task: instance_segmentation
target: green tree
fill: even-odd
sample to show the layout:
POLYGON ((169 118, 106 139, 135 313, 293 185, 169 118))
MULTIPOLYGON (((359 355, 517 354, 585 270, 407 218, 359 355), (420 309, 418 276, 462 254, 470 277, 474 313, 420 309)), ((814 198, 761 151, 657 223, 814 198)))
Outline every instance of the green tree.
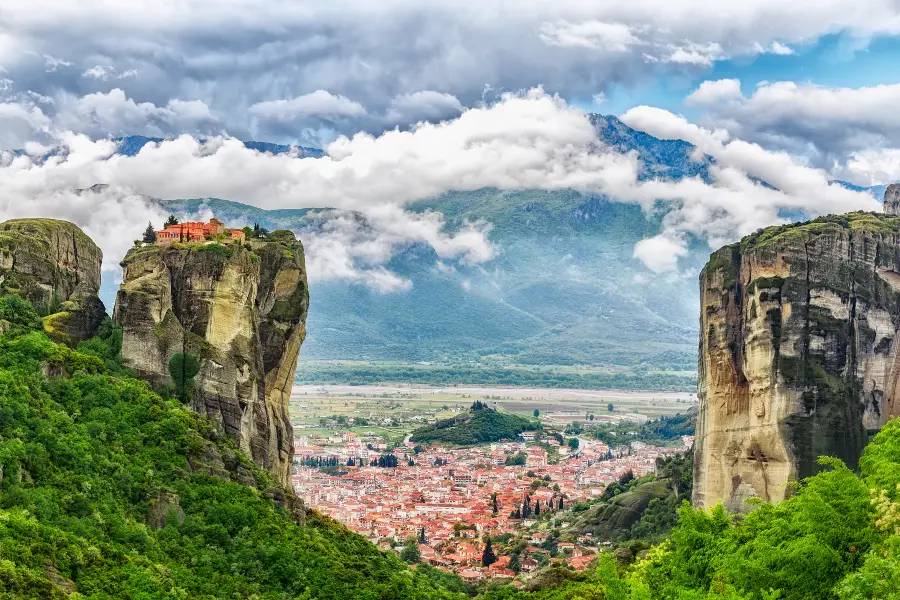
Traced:
POLYGON ((173 381, 176 393, 183 403, 187 403, 192 397, 194 386, 194 377, 199 373, 200 367, 200 362, 198 358, 190 353, 182 352, 173 355, 168 364, 169 373, 173 381))
POLYGON ((400 558, 408 564, 416 564, 421 562, 421 554, 419 548, 419 542, 416 536, 407 536, 400 554, 400 558))
POLYGON ((533 416, 537 418, 538 416, 539 418, 540 413, 539 409, 535 408, 533 412, 533 416))
POLYGON ((166 220, 164 224, 164 227, 170 227, 170 226, 178 224, 179 222, 177 218, 174 215, 170 214, 166 220))
POLYGON ((490 537, 488 536, 485 540, 485 546, 482 557, 482 566, 487 567, 496 562, 497 558, 493 551, 490 537))
POLYGON ((148 222, 148 225, 143 234, 142 241, 145 244, 152 244, 156 242, 157 238, 155 230, 152 224, 148 222))
POLYGON ((521 568, 520 555, 519 553, 515 553, 511 555, 509 565, 508 564, 509 569, 513 571, 514 573, 519 574, 521 568))
POLYGON ((568 439, 567 444, 572 450, 577 450, 579 446, 579 442, 578 438, 573 437, 568 439))
POLYGON ((607 406, 607 407, 608 412, 613 412, 614 410, 614 406, 612 403, 608 403, 607 406))

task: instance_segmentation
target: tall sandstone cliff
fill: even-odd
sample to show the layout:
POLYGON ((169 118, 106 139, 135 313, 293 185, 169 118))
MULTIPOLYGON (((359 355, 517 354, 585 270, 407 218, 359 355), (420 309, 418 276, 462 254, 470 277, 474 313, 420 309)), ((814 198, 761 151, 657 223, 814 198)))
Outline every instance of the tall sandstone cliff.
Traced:
POLYGON ((32 302, 44 321, 47 332, 56 342, 74 344, 92 336, 106 315, 104 306, 98 295, 101 273, 102 253, 98 246, 79 228, 71 222, 49 219, 17 219, 0 223, 0 293, 14 293, 32 302))
POLYGON ((193 408, 219 425, 259 466, 268 470, 285 486, 289 485, 293 452, 293 434, 287 410, 300 347, 305 337, 308 296, 303 247, 290 231, 275 231, 265 241, 248 240, 247 244, 174 244, 168 247, 152 246, 131 250, 123 261, 123 282, 118 293, 113 320, 123 329, 123 360, 157 387, 172 387, 169 364, 174 355, 184 353, 200 359, 190 399, 193 408))
MULTIPOLYGON (((705 508, 721 502, 734 511, 750 510, 745 500, 755 496, 774 503, 791 495, 793 483, 820 470, 818 456, 836 456, 855 469, 864 446, 889 417, 900 413, 900 362, 897 335, 900 324, 900 219, 888 201, 885 214, 857 213, 819 218, 811 222, 764 229, 714 253, 700 276, 701 316, 698 395, 700 400, 695 451, 694 503, 705 508)), ((900 187, 891 187, 885 198, 900 197, 900 187)))

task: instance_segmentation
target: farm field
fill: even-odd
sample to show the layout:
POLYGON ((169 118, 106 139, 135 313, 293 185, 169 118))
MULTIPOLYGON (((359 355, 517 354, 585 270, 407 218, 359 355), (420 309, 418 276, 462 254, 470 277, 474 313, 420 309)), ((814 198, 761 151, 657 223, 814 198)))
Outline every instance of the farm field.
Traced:
POLYGON ((696 404, 696 394, 688 392, 671 392, 471 386, 430 386, 398 384, 365 386, 345 385, 294 385, 291 399, 291 415, 296 437, 317 435, 327 436, 338 431, 352 431, 358 434, 370 433, 396 444, 414 429, 428 422, 458 414, 478 400, 505 411, 530 416, 537 410, 545 427, 562 428, 573 421, 584 422, 592 415, 595 421, 642 420, 685 412, 696 404), (360 418, 366 424, 358 425, 360 418))

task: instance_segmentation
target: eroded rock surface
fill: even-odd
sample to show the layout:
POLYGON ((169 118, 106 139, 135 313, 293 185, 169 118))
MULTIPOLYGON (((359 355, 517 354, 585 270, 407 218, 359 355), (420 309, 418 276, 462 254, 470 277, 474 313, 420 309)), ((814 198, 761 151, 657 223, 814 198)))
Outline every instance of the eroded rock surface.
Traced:
POLYGON ((300 348, 305 336, 308 296, 303 247, 290 231, 273 232, 265 241, 252 240, 245 244, 174 244, 165 247, 151 246, 133 250, 123 259, 123 283, 117 295, 114 322, 123 328, 123 360, 158 388, 173 386, 168 364, 175 354, 184 353, 197 357, 200 365, 189 400, 193 408, 218 424, 257 465, 272 472, 281 484, 289 485, 293 448, 293 435, 288 413, 289 397, 300 348))
POLYGON ((701 311, 698 396, 700 400, 695 451, 694 503, 705 508, 722 501, 732 511, 750 510, 745 500, 755 496, 774 503, 792 494, 791 483, 819 471, 818 456, 837 456, 854 469, 869 438, 890 416, 900 414, 900 364, 895 342, 900 321, 900 218, 889 214, 859 213, 826 217, 807 223, 769 228, 715 252, 700 275, 701 311))
POLYGON ((32 302, 44 321, 47 332, 57 342, 73 344, 92 336, 106 315, 104 307, 98 296, 102 259, 102 251, 80 228, 70 222, 50 219, 16 219, 0 223, 0 293, 14 293, 32 302))

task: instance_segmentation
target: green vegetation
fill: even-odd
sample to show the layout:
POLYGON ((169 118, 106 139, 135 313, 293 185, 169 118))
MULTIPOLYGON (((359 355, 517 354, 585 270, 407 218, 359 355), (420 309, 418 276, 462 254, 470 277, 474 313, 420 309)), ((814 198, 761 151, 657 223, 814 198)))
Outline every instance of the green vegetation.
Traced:
POLYGON ((642 390, 653 391, 694 391, 696 387, 696 375, 661 372, 629 373, 613 373, 558 367, 537 367, 521 365, 510 367, 464 366, 443 366, 395 363, 382 364, 334 363, 320 363, 300 362, 295 381, 299 384, 331 384, 368 385, 380 383, 412 383, 442 386, 459 384, 553 388, 642 390))
POLYGON ((776 505, 762 503, 747 516, 729 516, 720 506, 708 512, 691 508, 686 502, 679 510, 679 522, 668 540, 650 550, 647 556, 628 566, 617 565, 613 557, 606 553, 586 581, 564 583, 563 587, 528 593, 507 589, 486 593, 485 600, 661 599, 734 600, 892 599, 900 597, 900 420, 893 419, 877 434, 860 461, 860 476, 852 472, 838 459, 823 458, 819 461, 830 469, 802 481, 793 497, 776 505))
POLYGON ((888 216, 880 213, 858 211, 844 214, 822 216, 811 221, 793 223, 761 229, 743 238, 739 244, 742 252, 795 242, 802 242, 823 235, 831 233, 840 233, 842 229, 848 229, 854 231, 866 231, 886 233, 900 233, 900 218, 888 216))
POLYGON ((507 413, 502 413, 476 402, 469 412, 450 419, 441 420, 434 424, 417 429, 411 435, 411 441, 419 443, 445 443, 461 445, 469 445, 515 439, 524 431, 533 431, 541 429, 540 423, 530 419, 507 413))
POLYGON ((190 399, 194 388, 194 377, 199 373, 200 367, 200 362, 197 357, 189 353, 177 353, 173 355, 168 364, 168 369, 174 385, 176 395, 185 403, 190 399))
POLYGON ((596 438, 610 445, 625 445, 633 441, 639 441, 658 446, 669 446, 676 442, 680 444, 681 436, 694 435, 696 415, 677 414, 671 417, 663 416, 639 425, 633 422, 601 423, 591 426, 591 431, 596 438))
POLYGON ((143 234, 142 239, 142 243, 147 244, 154 244, 157 240, 157 236, 154 228, 152 222, 147 224, 148 225, 143 234))
POLYGON ((666 536, 676 524, 678 511, 683 501, 690 498, 692 490, 693 453, 657 460, 656 473, 636 479, 631 471, 627 472, 620 477, 619 481, 609 485, 598 500, 575 505, 571 508, 576 520, 567 530, 572 537, 590 532, 596 539, 616 542, 630 549, 632 553, 664 540, 666 536))
POLYGON ((176 598, 249 598, 286 600, 403 599, 447 599, 464 597, 450 590, 452 576, 410 569, 394 553, 385 553, 329 519, 305 510, 278 488, 204 418, 173 400, 163 399, 125 371, 116 360, 122 339, 107 323, 101 336, 80 344, 77 350, 53 343, 42 331, 34 309, 19 299, 3 297, 0 305, 5 330, 0 339, 0 596, 11 598, 121 598, 148 600, 176 598))
POLYGON ((403 547, 400 553, 400 558, 405 562, 409 564, 416 564, 421 562, 421 556, 419 548, 419 539, 415 536, 408 536, 405 540, 403 547))
POLYGON ((217 242, 210 243, 204 243, 198 244, 192 247, 192 250, 201 253, 207 253, 212 254, 219 258, 224 259, 230 258, 233 254, 235 245, 231 244, 224 244, 217 242))

